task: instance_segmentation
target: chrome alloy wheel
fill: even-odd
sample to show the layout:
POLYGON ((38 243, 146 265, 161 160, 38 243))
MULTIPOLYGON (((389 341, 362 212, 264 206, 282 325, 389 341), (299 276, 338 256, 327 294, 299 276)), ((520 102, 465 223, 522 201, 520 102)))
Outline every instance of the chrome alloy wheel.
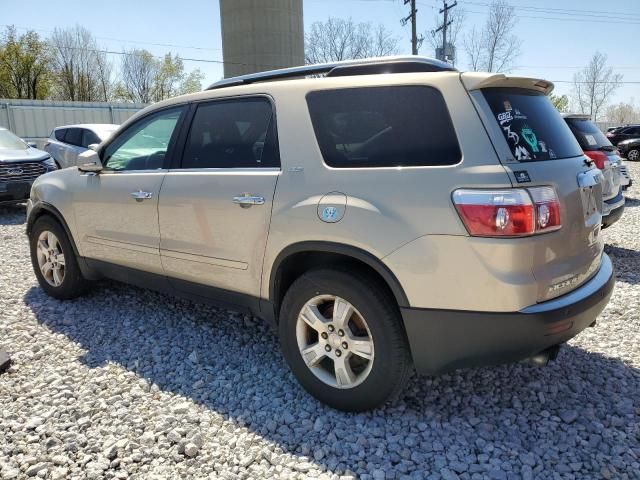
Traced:
POLYGON ((60 242, 56 235, 50 231, 45 230, 39 235, 37 245, 37 259, 40 270, 45 280, 52 286, 57 287, 61 285, 64 279, 65 269, 65 259, 60 242))
POLYGON ((628 160, 632 161, 636 161, 640 159, 640 151, 635 149, 634 149, 630 151, 629 152, 627 156, 628 160))
POLYGON ((374 342, 368 326, 363 316, 347 301, 334 295, 320 295, 309 300, 300 311, 296 324, 296 335, 298 347, 303 360, 312 373, 325 384, 341 389, 353 388, 362 383, 367 377, 372 369, 374 358, 374 342))

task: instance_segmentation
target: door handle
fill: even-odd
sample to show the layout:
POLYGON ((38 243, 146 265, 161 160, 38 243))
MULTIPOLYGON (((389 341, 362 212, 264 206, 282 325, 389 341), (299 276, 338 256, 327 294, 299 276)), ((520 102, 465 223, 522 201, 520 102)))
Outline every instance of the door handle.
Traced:
POLYGON ((254 205, 263 205, 265 202, 265 198, 258 195, 245 194, 243 195, 233 197, 233 202, 240 205, 243 208, 248 208, 254 205))
POLYGON ((132 192, 130 195, 137 200, 143 200, 152 198, 153 194, 152 192, 147 192, 140 190, 136 192, 132 192))

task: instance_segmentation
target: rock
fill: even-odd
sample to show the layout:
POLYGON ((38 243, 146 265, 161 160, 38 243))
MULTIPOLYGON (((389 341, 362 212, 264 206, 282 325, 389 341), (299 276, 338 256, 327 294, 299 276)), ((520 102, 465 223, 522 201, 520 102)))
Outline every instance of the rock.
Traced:
POLYGON ((193 458, 194 457, 198 454, 199 450, 198 446, 196 444, 192 443, 187 443, 185 446, 184 450, 184 454, 189 457, 193 458))
POLYGON ((32 465, 26 470, 25 474, 30 477, 33 477, 39 474, 39 472, 46 470, 48 468, 46 463, 37 463, 39 464, 32 465))
POLYGON ((564 422, 569 424, 574 422, 578 417, 578 412, 575 410, 564 410, 559 413, 560 417, 564 422))

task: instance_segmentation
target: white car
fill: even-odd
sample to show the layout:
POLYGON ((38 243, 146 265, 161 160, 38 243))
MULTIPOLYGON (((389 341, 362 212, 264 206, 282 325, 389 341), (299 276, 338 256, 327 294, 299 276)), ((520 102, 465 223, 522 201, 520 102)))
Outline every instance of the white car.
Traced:
POLYGON ((58 127, 53 130, 44 148, 51 156, 55 161, 59 168, 65 168, 77 165, 78 155, 88 150, 90 145, 98 144, 107 139, 118 129, 119 125, 113 124, 79 124, 58 127))

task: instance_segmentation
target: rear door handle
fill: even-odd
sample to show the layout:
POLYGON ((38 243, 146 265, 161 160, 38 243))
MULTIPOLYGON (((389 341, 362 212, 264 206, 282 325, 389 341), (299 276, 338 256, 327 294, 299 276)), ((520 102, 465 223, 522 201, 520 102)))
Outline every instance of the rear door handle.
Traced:
POLYGON ((153 194, 152 192, 147 192, 140 190, 136 192, 132 192, 130 195, 137 200, 143 200, 152 198, 153 194))
POLYGON ((245 195, 233 196, 233 202, 240 205, 241 207, 246 208, 250 207, 254 205, 263 205, 265 202, 265 198, 259 195, 243 194, 245 195))

